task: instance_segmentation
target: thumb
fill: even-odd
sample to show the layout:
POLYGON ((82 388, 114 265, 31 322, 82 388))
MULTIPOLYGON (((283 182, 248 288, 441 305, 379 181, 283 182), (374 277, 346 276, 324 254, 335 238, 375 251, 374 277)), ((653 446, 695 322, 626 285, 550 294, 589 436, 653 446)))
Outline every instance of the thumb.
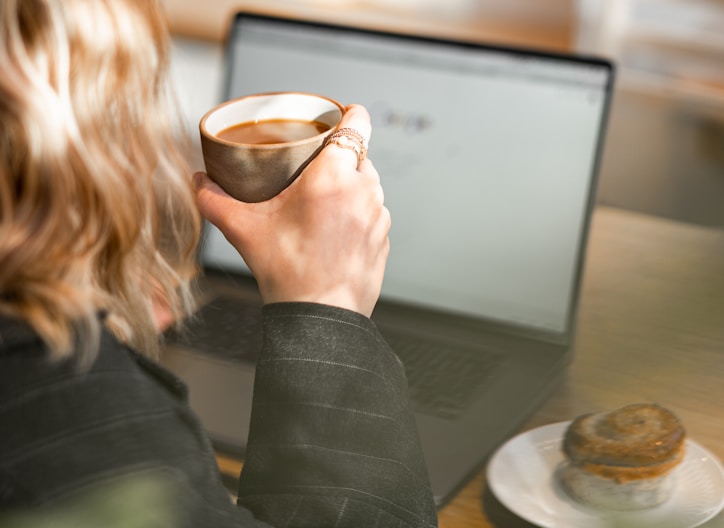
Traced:
POLYGON ((196 172, 193 177, 193 182, 196 195, 197 204, 201 213, 206 219, 215 224, 221 217, 221 210, 228 207, 228 202, 231 198, 221 187, 208 177, 207 173, 201 172, 196 172))
POLYGON ((243 232, 248 228, 253 228, 253 214, 256 204, 243 202, 235 199, 227 193, 204 172, 196 172, 193 177, 197 205, 202 216, 221 230, 229 241, 240 251, 243 243, 243 232))

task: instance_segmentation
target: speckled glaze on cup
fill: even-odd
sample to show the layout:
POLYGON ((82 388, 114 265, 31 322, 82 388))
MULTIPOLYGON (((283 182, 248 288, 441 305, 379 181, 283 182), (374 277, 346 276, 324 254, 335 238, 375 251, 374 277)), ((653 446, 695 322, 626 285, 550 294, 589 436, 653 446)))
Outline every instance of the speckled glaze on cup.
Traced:
POLYGON ((292 182, 324 145, 325 138, 335 131, 344 112, 344 107, 338 102, 323 96, 298 92, 277 92, 251 95, 228 101, 212 109, 204 115, 199 124, 202 151, 207 174, 229 194, 239 200, 247 202, 258 202, 267 200, 278 194, 292 182), (246 144, 227 141, 216 137, 219 132, 237 124, 270 119, 288 119, 316 121, 326 124, 331 128, 320 134, 301 140, 286 143, 270 144, 246 144))

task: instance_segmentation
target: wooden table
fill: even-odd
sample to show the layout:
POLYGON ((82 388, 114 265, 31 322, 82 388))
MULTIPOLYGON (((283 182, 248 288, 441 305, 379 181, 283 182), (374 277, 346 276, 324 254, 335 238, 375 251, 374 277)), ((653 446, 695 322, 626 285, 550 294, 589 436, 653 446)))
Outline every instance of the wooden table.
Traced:
MULTIPOLYGON (((546 424, 567 420, 583 413, 616 408, 633 402, 656 402, 669 408, 680 417, 690 437, 724 461, 724 230, 705 228, 606 207, 599 206, 594 214, 579 308, 574 360, 563 380, 547 401, 522 428, 521 432, 546 424)), ((521 519, 502 506, 486 487, 485 471, 481 470, 439 514, 439 528, 529 528, 533 525, 521 519)), ((219 464, 226 475, 238 475, 241 463, 232 459, 219 456, 219 464)), ((702 526, 706 528, 724 528, 724 512, 702 526)))
MULTIPOLYGON (((579 309, 574 360, 562 383, 522 430, 569 419, 586 412, 611 409, 633 402, 657 402, 671 409, 681 418, 690 437, 724 461, 724 230, 710 229, 606 207, 598 207, 594 215, 579 309)), ((483 470, 440 513, 440 528, 515 528, 532 526, 507 511, 487 490, 483 470)), ((724 527, 724 513, 705 524, 707 528, 724 527)))

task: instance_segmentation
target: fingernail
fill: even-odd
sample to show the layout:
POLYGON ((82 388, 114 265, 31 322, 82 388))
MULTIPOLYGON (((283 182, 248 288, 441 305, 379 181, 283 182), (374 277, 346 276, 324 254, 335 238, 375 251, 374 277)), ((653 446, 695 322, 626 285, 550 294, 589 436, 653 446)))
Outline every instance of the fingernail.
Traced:
POLYGON ((205 175, 205 173, 201 172, 197 172, 193 175, 192 180, 192 184, 194 189, 197 190, 201 187, 202 187, 205 175))

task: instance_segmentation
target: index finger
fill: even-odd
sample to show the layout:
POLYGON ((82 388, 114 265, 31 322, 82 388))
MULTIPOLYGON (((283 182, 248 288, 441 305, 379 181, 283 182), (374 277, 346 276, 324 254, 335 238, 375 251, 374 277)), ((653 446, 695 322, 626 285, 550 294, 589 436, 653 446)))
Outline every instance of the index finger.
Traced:
POLYGON ((361 105, 354 104, 346 107, 342 117, 334 132, 327 138, 325 147, 319 156, 323 159, 329 156, 338 160, 356 158, 356 165, 357 169, 365 161, 371 132, 371 123, 368 111, 361 105))
POLYGON ((346 128, 351 128, 359 132, 365 140, 365 147, 369 141, 372 131, 370 115, 364 106, 357 104, 351 104, 346 107, 345 112, 338 126, 339 129, 346 128))

